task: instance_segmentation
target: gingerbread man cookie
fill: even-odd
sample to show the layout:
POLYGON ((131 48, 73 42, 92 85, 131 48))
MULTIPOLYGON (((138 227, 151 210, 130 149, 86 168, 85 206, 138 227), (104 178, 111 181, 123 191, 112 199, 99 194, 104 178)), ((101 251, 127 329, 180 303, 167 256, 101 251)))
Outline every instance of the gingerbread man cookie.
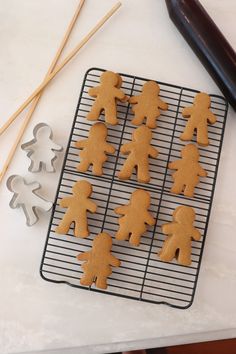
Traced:
POLYGON ((129 179, 131 176, 134 168, 137 167, 137 178, 138 182, 147 183, 150 181, 149 166, 148 157, 150 156, 154 158, 158 157, 158 150, 152 146, 150 144, 152 137, 152 133, 150 129, 143 125, 133 131, 132 137, 132 141, 121 146, 120 152, 124 154, 129 154, 121 170, 118 174, 119 179, 129 179))
POLYGON ((88 94, 92 97, 96 97, 95 101, 90 111, 87 116, 87 120, 97 120, 99 117, 101 112, 104 110, 106 123, 113 125, 115 125, 118 123, 117 116, 117 109, 116 107, 117 99, 121 100, 119 101, 125 100, 126 97, 124 93, 118 86, 122 83, 120 75, 110 71, 107 71, 101 74, 100 81, 101 85, 89 89, 88 94))
POLYGON ((110 235, 103 232, 96 236, 93 242, 92 249, 91 251, 82 253, 77 256, 78 261, 86 261, 82 266, 84 273, 83 277, 80 280, 81 285, 90 286, 95 282, 96 287, 102 289, 107 289, 107 277, 113 272, 110 266, 119 267, 121 262, 115 257, 111 253, 112 243, 112 239, 110 235))
POLYGON ((179 264, 186 265, 186 266, 191 264, 191 239, 200 240, 201 236, 200 232, 196 229, 193 225, 195 218, 195 213, 194 209, 188 206, 180 206, 175 209, 173 216, 173 222, 168 223, 162 225, 162 232, 168 236, 164 243, 159 255, 162 261, 169 262, 176 258, 179 264))
POLYGON ((207 172, 202 168, 198 161, 199 159, 199 152, 197 147, 193 144, 189 144, 184 146, 181 151, 181 157, 183 158, 172 162, 168 165, 169 168, 177 171, 173 173, 172 178, 173 176, 174 183, 171 189, 172 193, 180 194, 183 190, 184 195, 189 197, 193 197, 194 193, 194 189, 199 181, 199 176, 203 177, 207 177, 207 172))
POLYGON ((155 220, 152 216, 148 211, 150 204, 150 194, 146 191, 140 189, 133 192, 131 196, 130 203, 127 205, 120 206, 114 209, 115 213, 123 216, 119 218, 119 228, 116 234, 116 240, 129 240, 130 244, 134 246, 139 246, 141 237, 146 230, 148 225, 152 226, 155 224, 155 220))
POLYGON ((86 238, 89 234, 87 223, 87 211, 90 211, 91 213, 95 213, 97 208, 96 204, 92 201, 89 198, 92 193, 92 185, 88 181, 82 180, 75 183, 72 189, 73 195, 70 197, 63 198, 60 202, 60 206, 67 209, 67 210, 63 218, 55 230, 56 233, 63 234, 67 234, 72 223, 74 223, 74 235, 77 237, 86 238))
POLYGON ((89 135, 88 139, 84 140, 77 141, 75 144, 76 147, 83 150, 79 154, 81 161, 77 167, 78 171, 82 172, 86 172, 89 168, 90 165, 92 165, 92 171, 94 175, 102 176, 103 172, 102 168, 104 163, 107 159, 106 153, 114 154, 115 148, 111 145, 106 142, 107 133, 107 129, 104 123, 96 123, 90 128, 89 135))
POLYGON ((208 94, 200 92, 196 94, 193 105, 189 107, 184 108, 182 112, 183 117, 189 119, 186 125, 183 133, 181 134, 180 139, 186 141, 191 140, 196 129, 197 137, 197 143, 200 145, 206 146, 209 144, 208 135, 208 131, 207 127, 208 123, 213 124, 216 122, 216 116, 211 112, 209 108, 211 103, 210 97, 208 94))
POLYGON ((160 88, 158 84, 154 81, 148 81, 143 85, 142 92, 140 95, 130 97, 129 102, 133 105, 132 110, 135 114, 134 119, 130 122, 135 125, 141 125, 146 117, 146 125, 150 128, 156 128, 157 124, 156 123, 157 118, 160 116, 160 112, 159 108, 163 110, 168 110, 168 104, 161 100, 159 96, 160 88))

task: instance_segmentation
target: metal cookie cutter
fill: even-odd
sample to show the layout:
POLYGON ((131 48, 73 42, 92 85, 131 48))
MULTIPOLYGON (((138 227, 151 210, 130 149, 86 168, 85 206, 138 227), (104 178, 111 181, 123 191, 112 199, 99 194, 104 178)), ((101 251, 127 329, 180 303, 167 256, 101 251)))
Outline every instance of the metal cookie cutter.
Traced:
POLYGON ((36 211, 36 208, 39 208, 45 211, 49 211, 52 207, 52 202, 47 201, 35 192, 37 191, 42 187, 38 182, 26 183, 23 177, 17 175, 13 175, 8 178, 7 183, 7 187, 10 191, 14 193, 14 194, 9 204, 9 206, 13 209, 22 207, 26 218, 26 225, 31 226, 37 222, 39 218, 36 211))
POLYGON ((48 172, 56 172, 53 163, 57 157, 54 151, 62 151, 63 147, 54 143, 52 139, 53 137, 53 133, 51 127, 44 123, 39 123, 34 127, 33 131, 34 139, 21 145, 22 150, 27 151, 27 156, 31 159, 31 163, 27 171, 34 172, 40 172, 43 168, 48 172))

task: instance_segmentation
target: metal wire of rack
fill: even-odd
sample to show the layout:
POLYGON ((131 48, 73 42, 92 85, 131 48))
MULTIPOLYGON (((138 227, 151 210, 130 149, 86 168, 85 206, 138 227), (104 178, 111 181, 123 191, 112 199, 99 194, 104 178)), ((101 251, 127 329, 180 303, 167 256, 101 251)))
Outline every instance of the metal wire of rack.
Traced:
MULTIPOLYGON (((158 126, 153 132, 152 145, 158 149, 160 155, 155 159, 150 159, 150 183, 142 184, 137 182, 134 174, 129 181, 118 180, 117 174, 124 162, 124 157, 119 153, 121 145, 130 140, 134 126, 130 124, 133 116, 130 105, 123 103, 118 103, 118 114, 119 124, 115 126, 109 126, 107 141, 113 144, 117 152, 107 160, 104 167, 104 173, 102 177, 93 176, 91 172, 81 173, 77 171, 76 167, 79 162, 78 149, 74 147, 76 141, 87 137, 91 124, 85 117, 90 110, 94 100, 88 95, 88 89, 99 84, 99 78, 104 69, 93 68, 88 70, 85 76, 66 153, 52 214, 40 269, 41 276, 46 280, 58 283, 64 283, 81 288, 104 293, 148 302, 165 304, 178 308, 187 308, 192 304, 196 288, 210 214, 215 186, 227 113, 228 105, 224 98, 217 95, 211 95, 211 110, 217 117, 217 123, 209 127, 210 146, 200 148, 200 163, 208 173, 207 178, 202 178, 195 192, 194 198, 188 198, 182 195, 175 195, 170 193, 170 188, 172 184, 171 174, 167 167, 169 161, 179 158, 181 149, 185 144, 178 138, 186 123, 181 114, 183 107, 193 104, 194 95, 199 91, 157 81, 160 86, 160 97, 168 103, 169 109, 161 114, 157 122, 158 126), (172 220, 173 210, 179 205, 188 205, 193 207, 196 213, 195 225, 202 233, 201 241, 192 241, 192 266, 183 266, 174 261, 170 263, 160 261, 157 254, 162 247, 165 237, 161 231, 161 225, 172 220), (98 205, 97 213, 88 215, 90 235, 86 240, 74 237, 71 228, 67 235, 60 235, 55 233, 55 228, 59 223, 65 211, 59 206, 60 199, 71 193, 71 188, 78 179, 87 179, 93 186, 93 193, 92 198, 98 205), (121 267, 113 269, 112 275, 108 278, 108 290, 101 290, 94 287, 87 288, 80 285, 80 278, 82 273, 81 264, 76 258, 76 254, 90 250, 95 235, 104 230, 113 237, 113 244, 112 253, 121 260, 121 267), (128 202, 130 195, 137 187, 147 190, 151 195, 151 203, 150 210, 156 219, 156 224, 148 229, 143 236, 139 247, 133 247, 126 241, 117 241, 114 236, 118 226, 117 216, 114 212, 115 207, 128 202)), ((123 81, 122 88, 128 96, 138 94, 147 79, 129 75, 121 74, 123 81)), ((99 119, 104 122, 104 114, 99 119)))

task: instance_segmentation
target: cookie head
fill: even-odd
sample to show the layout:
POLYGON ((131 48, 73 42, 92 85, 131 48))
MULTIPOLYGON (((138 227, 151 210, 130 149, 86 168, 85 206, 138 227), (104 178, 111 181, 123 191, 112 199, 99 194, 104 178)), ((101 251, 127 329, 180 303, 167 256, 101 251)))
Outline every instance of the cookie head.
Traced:
POLYGON ((208 108, 210 107, 211 99, 210 101, 210 96, 208 94, 201 92, 197 94, 194 99, 194 104, 200 106, 202 106, 208 108))
POLYGON ((72 188, 73 193, 76 195, 81 194, 79 195, 84 195, 86 197, 90 196, 92 192, 92 187, 90 183, 84 180, 83 180, 76 182, 72 188))
POLYGON ((104 232, 101 233, 97 235, 99 236, 95 237, 95 238, 93 242, 93 248, 97 250, 98 248, 102 250, 104 252, 109 252, 111 250, 112 246, 112 239, 110 235, 104 232))
POLYGON ((182 148, 181 153, 182 158, 186 158, 194 161, 198 161, 199 157, 199 152, 197 147, 193 144, 188 144, 182 148))
POLYGON ((141 144, 142 142, 145 143, 150 142, 152 138, 152 133, 150 129, 146 126, 143 125, 134 130, 133 134, 133 138, 135 141, 139 141, 141 144))
POLYGON ((154 81, 149 81, 147 82, 143 85, 143 87, 142 92, 148 95, 159 95, 160 89, 159 85, 154 81))
POLYGON ((195 218, 195 213, 194 209, 188 206, 180 206, 176 208, 173 214, 174 220, 182 224, 191 224, 194 222, 195 218))
POLYGON ((133 192, 131 198, 131 203, 138 206, 141 202, 143 207, 148 208, 150 205, 150 195, 149 193, 145 191, 140 189, 133 192))
POLYGON ((103 123, 95 123, 90 129, 89 136, 92 138, 97 138, 102 139, 104 140, 107 136, 107 128, 105 124, 103 123))
POLYGON ((119 77, 114 73, 110 71, 106 71, 101 75, 100 80, 101 84, 106 84, 104 85, 108 84, 106 85, 116 86, 119 82, 119 77))

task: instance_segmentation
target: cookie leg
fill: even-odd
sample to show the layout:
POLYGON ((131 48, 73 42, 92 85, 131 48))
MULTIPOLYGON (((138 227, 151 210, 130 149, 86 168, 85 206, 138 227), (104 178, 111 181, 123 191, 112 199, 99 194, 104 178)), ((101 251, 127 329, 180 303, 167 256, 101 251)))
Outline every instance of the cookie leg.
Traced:
POLYGON ((93 284, 92 283, 94 282, 94 279, 95 277, 93 272, 90 272, 86 271, 80 280, 80 284, 85 286, 89 286, 93 284))
POLYGON ((199 127, 198 125, 197 132, 197 143, 200 145, 207 146, 209 143, 208 137, 208 133, 207 126, 205 125, 200 125, 199 127))
POLYGON ((150 181, 149 166, 145 164, 145 166, 142 162, 142 164, 138 164, 137 167, 137 178, 138 182, 143 183, 148 183, 150 181))
POLYGON ((107 287, 107 277, 103 276, 97 276, 96 283, 96 287, 102 289, 106 289, 107 287))
POLYGON ((129 230, 127 230, 126 226, 121 226, 118 230, 115 237, 116 237, 117 240, 128 240, 129 236, 129 230))
POLYGON ((153 129, 157 127, 157 125, 156 121, 157 117, 153 116, 148 116, 146 121, 146 125, 151 129, 153 129))
POLYGON ((56 226, 55 232, 59 234, 67 234, 70 228, 70 226, 72 222, 71 220, 68 221, 63 218, 57 227, 56 226))
POLYGON ((189 184, 185 186, 184 191, 184 195, 189 197, 193 197, 194 195, 194 190, 195 186, 191 185, 189 185, 189 184))
POLYGON ((184 130, 184 132, 180 135, 180 139, 186 141, 192 140, 193 134, 194 134, 195 126, 189 121, 188 121, 184 130))
POLYGON ((179 194, 183 191, 184 185, 182 182, 183 181, 175 181, 171 189, 171 193, 179 194))
POLYGON ((184 248, 180 248, 179 250, 179 254, 177 258, 178 263, 183 264, 181 265, 185 265, 187 266, 191 264, 191 249, 190 247, 186 247, 184 248))
POLYGON ((170 242, 166 241, 165 241, 163 246, 159 254, 159 258, 163 261, 165 262, 169 262, 172 261, 175 257, 176 251, 176 247, 171 245, 170 242))
POLYGON ((128 157, 128 159, 125 162, 121 170, 118 174, 118 178, 123 179, 129 179, 131 177, 133 170, 135 166, 135 164, 130 162, 128 157))
POLYGON ((132 233, 129 240, 129 243, 134 246, 139 246, 140 242, 141 235, 138 233, 132 233))
POLYGON ((92 171, 94 175, 101 176, 103 173, 102 164, 103 166, 102 162, 98 161, 100 162, 94 162, 93 164, 92 171))
POLYGON ((84 172, 88 171, 90 165, 90 161, 86 159, 82 159, 80 163, 76 166, 78 167, 76 167, 79 172, 84 172))
POLYGON ((92 107, 90 112, 88 113, 86 118, 91 121, 98 120, 101 112, 103 109, 103 107, 95 101, 95 102, 92 107))
POLYGON ((76 220, 75 223, 74 234, 76 237, 85 238, 89 235, 87 224, 87 220, 83 220, 79 219, 80 220, 76 220))
POLYGON ((117 116, 117 112, 116 105, 115 103, 111 105, 110 106, 105 108, 105 122, 112 125, 116 125, 118 123, 117 116))
POLYGON ((135 113, 135 115, 131 122, 132 124, 137 126, 142 124, 142 123, 144 119, 145 118, 143 114, 139 114, 135 113))

